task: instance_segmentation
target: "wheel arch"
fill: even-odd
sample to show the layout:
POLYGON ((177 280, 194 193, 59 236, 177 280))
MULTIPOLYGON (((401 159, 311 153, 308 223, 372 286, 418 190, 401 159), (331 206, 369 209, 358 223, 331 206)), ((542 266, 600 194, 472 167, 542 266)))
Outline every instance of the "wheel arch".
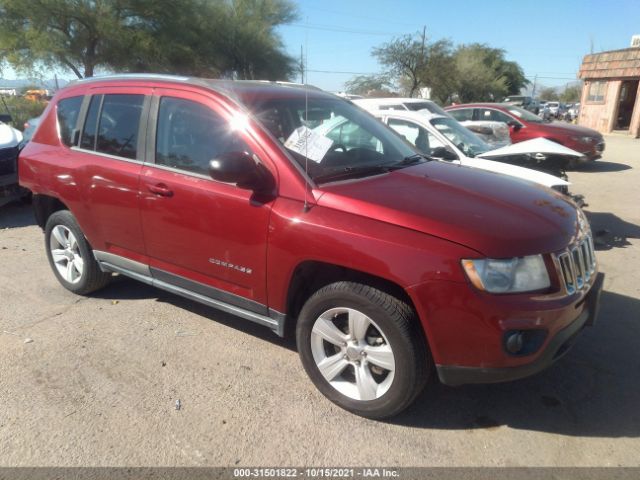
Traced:
POLYGON ((37 224, 42 229, 44 229, 48 218, 54 213, 61 210, 70 210, 62 201, 55 197, 42 194, 34 194, 32 200, 33 209, 37 224))
POLYGON ((393 281, 365 272, 339 265, 318 261, 307 260, 302 262, 297 265, 290 279, 287 291, 285 330, 286 335, 292 334, 295 330, 298 316, 306 300, 319 289, 325 286, 338 281, 350 281, 365 284, 378 289, 403 301, 414 311, 419 329, 427 342, 426 336, 422 328, 418 312, 411 298, 403 287, 393 281))

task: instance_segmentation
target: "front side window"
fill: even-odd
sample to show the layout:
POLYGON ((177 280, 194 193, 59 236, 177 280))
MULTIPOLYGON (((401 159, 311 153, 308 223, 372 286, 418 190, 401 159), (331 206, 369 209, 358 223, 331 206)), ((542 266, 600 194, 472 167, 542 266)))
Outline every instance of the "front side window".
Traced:
POLYGON ((57 107, 57 116, 60 138, 64 145, 69 146, 74 146, 74 135, 76 131, 76 126, 83 98, 83 96, 78 96, 74 97, 68 98, 59 101, 57 107))
POLYGON ((451 115, 455 119, 460 122, 465 121, 471 121, 473 116, 473 109, 469 108, 463 108, 461 109, 450 110, 446 112, 451 115))
POLYGON ((171 97, 163 97, 160 102, 156 138, 156 152, 155 163, 197 174, 208 175, 210 161, 225 153, 249 151, 247 144, 231 128, 228 121, 204 105, 190 100, 171 97))
POLYGON ((430 123, 444 136, 469 158, 489 151, 491 147, 469 130, 455 120, 448 117, 439 117, 431 120, 430 123))
POLYGON ((513 119, 504 113, 493 109, 488 109, 482 108, 478 110, 479 112, 478 120, 485 121, 493 121, 505 123, 509 124, 508 123, 513 121, 513 119))
POLYGON ((444 144, 435 136, 425 128, 412 122, 398 119, 389 119, 388 123, 390 127, 401 135, 417 148, 420 152, 431 155, 434 150, 439 147, 444 147, 444 144))

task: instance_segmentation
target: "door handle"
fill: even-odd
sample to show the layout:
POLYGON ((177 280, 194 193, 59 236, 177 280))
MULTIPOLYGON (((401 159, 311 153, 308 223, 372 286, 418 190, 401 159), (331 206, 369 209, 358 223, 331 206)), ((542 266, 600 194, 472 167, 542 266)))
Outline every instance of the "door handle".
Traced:
POLYGON ((149 191, 156 195, 167 197, 171 197, 173 196, 173 192, 166 184, 162 183, 157 183, 159 184, 152 185, 148 184, 147 187, 149 191))

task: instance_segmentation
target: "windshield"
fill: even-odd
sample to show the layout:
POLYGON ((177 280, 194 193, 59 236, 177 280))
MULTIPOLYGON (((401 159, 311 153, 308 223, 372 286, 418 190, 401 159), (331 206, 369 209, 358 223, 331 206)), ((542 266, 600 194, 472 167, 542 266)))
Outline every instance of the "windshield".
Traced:
POLYGON ((445 116, 449 116, 449 114, 439 106, 432 102, 407 102, 403 104, 410 110, 415 111, 427 110, 431 113, 442 115, 445 116))
POLYGON ((256 117, 283 145, 313 180, 319 183, 349 177, 360 177, 379 173, 411 164, 405 160, 414 156, 417 152, 408 143, 372 116, 348 102, 337 98, 296 98, 278 98, 247 105, 256 117))
POLYGON ((504 106, 508 111, 515 116, 527 122, 536 123, 541 123, 544 121, 540 117, 528 111, 518 107, 512 106, 504 106))
POLYGON ((469 130, 452 118, 448 117, 434 118, 430 122, 434 127, 468 157, 473 157, 479 154, 484 153, 492 149, 491 147, 469 130))

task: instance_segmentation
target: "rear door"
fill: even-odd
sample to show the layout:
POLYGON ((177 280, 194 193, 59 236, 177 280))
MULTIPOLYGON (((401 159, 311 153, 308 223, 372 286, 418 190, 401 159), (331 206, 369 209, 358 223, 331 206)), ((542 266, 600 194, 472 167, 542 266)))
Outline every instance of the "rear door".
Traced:
POLYGON ((93 88, 83 103, 81 117, 84 121, 71 140, 74 172, 59 181, 77 182, 79 197, 74 211, 94 249, 144 262, 144 245, 140 220, 138 187, 144 152, 146 123, 144 114, 149 107, 152 89, 139 87, 93 88))
POLYGON ((209 161, 226 152, 247 151, 256 155, 273 171, 273 167, 264 161, 266 156, 246 130, 241 117, 235 116, 215 98, 184 90, 156 89, 151 110, 146 162, 141 172, 141 213, 146 249, 153 276, 158 279, 258 313, 267 314, 265 276, 268 227, 273 199, 256 199, 252 192, 233 185, 214 181, 209 175, 209 161))

